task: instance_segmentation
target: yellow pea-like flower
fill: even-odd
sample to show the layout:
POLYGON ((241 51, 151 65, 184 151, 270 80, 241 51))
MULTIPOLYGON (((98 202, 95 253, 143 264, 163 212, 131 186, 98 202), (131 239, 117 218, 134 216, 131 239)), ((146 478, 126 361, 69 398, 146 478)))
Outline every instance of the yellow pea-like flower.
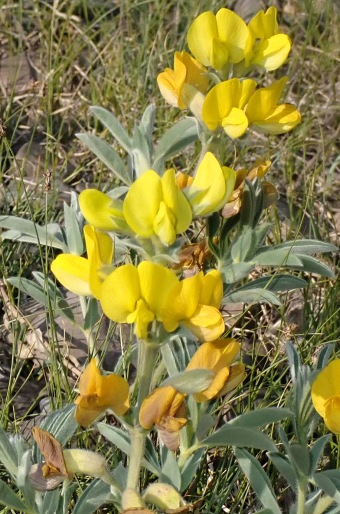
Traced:
POLYGON ((325 424, 330 431, 336 434, 340 434, 340 383, 339 379, 340 373, 340 359, 336 359, 331 362, 318 374, 311 387, 311 395, 313 404, 316 410, 324 420, 325 424))

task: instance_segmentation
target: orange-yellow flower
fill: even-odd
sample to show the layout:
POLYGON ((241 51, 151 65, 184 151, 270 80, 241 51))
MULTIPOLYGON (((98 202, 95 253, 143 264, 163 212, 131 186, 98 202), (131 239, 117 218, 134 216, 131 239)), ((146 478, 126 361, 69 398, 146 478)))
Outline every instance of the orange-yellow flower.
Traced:
POLYGON ((139 415, 139 421, 142 427, 148 430, 155 425, 158 430, 164 444, 170 449, 175 450, 178 446, 178 432, 187 422, 184 403, 185 395, 177 391, 171 386, 166 386, 155 389, 142 403, 139 415))
POLYGON ((129 409, 129 385, 127 381, 118 375, 112 374, 105 376, 101 375, 94 359, 93 358, 85 369, 80 378, 79 385, 79 395, 75 402, 77 406, 75 414, 75 418, 78 424, 82 426, 86 426, 90 424, 107 409, 111 409, 116 415, 121 416, 129 409))
POLYGON ((206 68, 186 52, 182 52, 175 52, 174 59, 174 69, 167 68, 165 71, 159 74, 157 80, 160 91, 165 100, 172 105, 183 109, 190 107, 195 98, 203 100, 203 95, 206 91, 209 85, 209 81, 206 68))
POLYGON ((209 387, 203 391, 194 394, 194 398, 198 403, 218 397, 223 396, 236 387, 244 380, 245 376, 244 366, 240 364, 231 365, 240 351, 240 344, 233 339, 220 339, 213 341, 204 343, 200 346, 191 359, 186 369, 187 370, 203 369, 213 371, 214 377, 209 387))
POLYGON ((317 376, 312 385, 311 390, 311 395, 314 407, 323 419, 328 429, 335 434, 340 434, 340 382, 339 378, 340 374, 340 359, 336 359, 328 364, 317 376))

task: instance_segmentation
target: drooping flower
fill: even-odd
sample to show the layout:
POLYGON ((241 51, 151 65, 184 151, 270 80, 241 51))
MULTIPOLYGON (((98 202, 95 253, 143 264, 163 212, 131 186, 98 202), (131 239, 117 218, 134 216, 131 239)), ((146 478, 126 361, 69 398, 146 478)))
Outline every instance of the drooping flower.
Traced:
POLYGON ((325 424, 330 431, 336 434, 340 434, 340 382, 339 378, 340 374, 340 359, 336 359, 331 362, 318 374, 311 387, 311 395, 313 404, 316 410, 324 420, 325 424))
POLYGON ((211 270, 205 276, 202 271, 196 275, 187 278, 174 284, 165 299, 163 307, 163 325, 168 332, 172 332, 182 325, 188 329, 200 339, 209 341, 219 338, 224 330, 224 322, 221 314, 219 310, 223 295, 223 286, 221 276, 218 270, 211 270))
POLYGON ((77 407, 75 413, 75 418, 78 424, 82 426, 86 426, 92 423, 99 416, 108 409, 111 409, 116 415, 121 416, 129 409, 129 385, 127 381, 118 375, 114 374, 103 376, 100 372, 94 359, 92 359, 81 375, 79 382, 79 395, 75 401, 77 407))
POLYGON ((243 60, 250 50, 252 43, 252 37, 248 28, 244 21, 239 16, 229 9, 221 8, 215 16, 212 11, 207 11, 199 15, 190 26, 187 37, 188 45, 190 50, 199 62, 206 66, 210 66, 219 71, 224 70, 228 63, 237 63, 243 60))
POLYGON ((189 108, 200 118, 204 96, 209 84, 209 80, 207 76, 207 71, 205 67, 184 51, 182 52, 175 52, 174 59, 174 69, 167 68, 166 70, 158 75, 157 80, 160 91, 162 95, 168 103, 181 109, 189 108))
POLYGON ((184 403, 185 395, 178 392, 173 386, 157 387, 143 402, 139 414, 139 421, 142 427, 147 430, 151 428, 155 425, 163 442, 169 449, 174 450, 178 448, 179 441, 178 436, 178 432, 187 422, 184 403))
POLYGON ((86 189, 79 194, 79 206, 84 217, 89 224, 100 230, 107 231, 118 231, 129 232, 123 213, 123 201, 119 199, 113 199, 107 194, 95 189, 86 189))
POLYGON ((69 290, 81 296, 93 296, 98 299, 100 292, 101 284, 107 275, 109 267, 112 266, 113 248, 113 242, 110 236, 97 230, 91 225, 84 226, 84 232, 87 254, 87 258, 72 254, 60 254, 51 262, 51 270, 60 283, 69 290))
POLYGON ((184 191, 185 194, 189 201, 195 216, 206 216, 221 209, 227 201, 234 188, 236 174, 234 170, 225 166, 221 166, 214 155, 210 152, 207 152, 199 165, 194 178, 188 187, 184 191))
POLYGON ((145 340, 147 335, 148 327, 153 320, 162 321, 163 317, 162 309, 166 298, 172 287, 177 284, 178 280, 176 275, 173 271, 153 262, 144 261, 136 267, 131 264, 127 264, 118 268, 107 277, 102 286, 100 300, 104 313, 112 320, 119 323, 134 323, 136 336, 145 340))
POLYGON ((116 485, 108 469, 108 464, 103 456, 95 452, 75 448, 71 449, 63 449, 59 441, 53 437, 50 433, 37 427, 33 427, 32 434, 45 460, 40 464, 32 464, 29 474, 29 479, 32 487, 38 490, 45 491, 53 490, 64 480, 72 480, 75 474, 84 474, 90 476, 99 478, 103 481, 111 485, 116 485))
POLYGON ((261 88, 254 92, 249 100, 245 110, 249 123, 257 129, 266 133, 275 135, 282 134, 291 130, 301 121, 301 116, 296 107, 290 104, 277 104, 280 98, 284 87, 287 81, 288 77, 284 77, 267 87, 261 88))
POLYGON ((256 82, 250 79, 241 80, 237 78, 233 78, 216 85, 210 90, 205 99, 203 106, 202 114, 203 120, 209 130, 215 130, 221 126, 230 138, 237 138, 243 135, 247 129, 249 122, 245 111, 245 107, 252 95, 256 86, 256 82))
POLYGON ((139 236, 145 238, 158 237, 164 245, 171 245, 176 239, 176 235, 185 231, 189 226, 192 220, 192 215, 191 208, 183 193, 176 184, 175 179, 175 171, 172 169, 168 169, 161 178, 154 170, 149 170, 142 174, 131 186, 124 200, 123 209, 125 219, 132 231, 139 236))
POLYGON ((240 350, 240 344, 233 339, 219 339, 210 342, 206 342, 201 345, 190 360, 186 370, 205 369, 210 370, 214 373, 214 377, 209 387, 205 390, 200 392, 194 393, 194 398, 198 403, 222 396, 233 389, 244 380, 245 376, 244 366, 240 364, 231 365, 240 350))
POLYGON ((291 40, 286 34, 280 33, 277 21, 277 9, 271 5, 265 13, 262 9, 248 22, 248 27, 255 42, 251 53, 248 58, 248 64, 260 66, 264 68, 268 71, 273 71, 280 67, 286 60, 291 48, 291 40))

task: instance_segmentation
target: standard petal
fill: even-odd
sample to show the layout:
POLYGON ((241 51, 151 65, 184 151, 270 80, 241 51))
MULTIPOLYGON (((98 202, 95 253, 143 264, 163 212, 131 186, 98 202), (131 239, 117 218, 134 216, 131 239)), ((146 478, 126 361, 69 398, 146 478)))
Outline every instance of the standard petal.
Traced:
POLYGON ((177 276, 172 270, 158 264, 148 261, 143 261, 138 267, 139 280, 140 280, 141 293, 151 310, 156 314, 157 320, 162 321, 162 313, 164 304, 170 291, 175 285, 179 283, 177 276))
POLYGON ((166 299, 162 310, 163 324, 166 330, 169 332, 175 331, 181 320, 188 319, 193 315, 196 310, 201 289, 202 279, 201 273, 198 274, 183 280, 174 285, 169 292, 166 299))
POLYGON ((323 417, 325 416, 325 405, 328 400, 333 397, 340 397, 340 382, 339 378, 340 374, 340 359, 336 359, 329 363, 317 376, 312 385, 311 392, 312 400, 315 408, 319 414, 323 417))
POLYGON ((182 110, 186 106, 182 106, 179 97, 178 92, 176 87, 175 74, 174 70, 170 69, 171 68, 166 68, 164 72, 162 72, 158 75, 157 80, 158 86, 163 97, 169 104, 173 106, 180 107, 182 110))
POLYGON ((96 393, 99 380, 101 376, 100 372, 96 364, 95 359, 91 359, 90 363, 86 367, 80 377, 79 384, 79 392, 81 396, 92 395, 96 393))
POLYGON ((228 47, 228 61, 232 63, 237 63, 243 60, 252 42, 252 38, 249 30, 242 18, 232 11, 228 9, 222 8, 216 13, 216 20, 219 38, 222 42, 226 42, 228 47))
POLYGON ((80 296, 92 296, 89 282, 90 272, 90 265, 88 259, 72 254, 60 254, 51 262, 51 271, 62 285, 72 292, 80 296))
POLYGON ((154 234, 153 223, 158 211, 160 202, 163 198, 162 192, 161 179, 154 170, 148 170, 139 177, 131 186, 124 200, 123 209, 124 216, 130 228, 138 235, 142 237, 150 237, 154 234))
POLYGON ((111 320, 122 323, 126 322, 128 315, 135 311, 137 302, 141 296, 138 271, 132 264, 127 264, 118 268, 109 275, 104 281, 101 288, 100 300, 103 311, 111 320))
POLYGON ((168 209, 173 213, 175 234, 183 232, 188 229, 192 220, 192 211, 189 203, 182 191, 176 184, 175 173, 174 169, 168 169, 164 174, 161 180, 164 202, 168 209))
POLYGON ((248 24, 248 27, 254 39, 267 39, 274 35, 278 33, 279 29, 277 21, 277 10, 274 6, 270 6, 265 13, 261 10, 252 18, 248 24))
POLYGON ((110 236, 103 232, 96 230, 93 226, 87 225, 84 228, 84 232, 89 263, 90 267, 89 280, 92 293, 95 298, 99 299, 102 281, 103 282, 107 275, 105 269, 112 265, 113 251, 113 242, 110 236))
POLYGON ((186 369, 188 370, 199 369, 199 368, 213 370, 216 374, 226 367, 230 367, 240 350, 240 344, 233 339, 219 339, 210 342, 206 342, 201 345, 192 357, 186 369))
POLYGON ((129 384, 125 379, 116 374, 111 374, 107 376, 101 376, 101 380, 99 382, 97 392, 100 404, 105 411, 108 408, 112 409, 114 413, 120 416, 124 414, 129 408, 129 384))
POLYGON ((188 31, 187 38, 188 45, 191 52, 199 62, 206 66, 210 66, 211 64, 210 59, 212 42, 214 38, 218 38, 216 19, 215 15, 210 11, 206 11, 198 16, 191 25, 188 31))
MULTIPOLYGON (((221 120, 227 116, 231 109, 233 104, 232 87, 231 81, 224 81, 212 88, 208 93, 203 104, 202 114, 203 120, 210 130, 216 130, 221 124, 221 120)), ((237 81, 239 79, 230 79, 233 81, 237 81)))
POLYGON ((293 129, 297 125, 301 122, 301 116, 298 110, 293 105, 289 104, 281 104, 276 107, 264 120, 254 121, 252 123, 256 128, 263 132, 274 135, 282 134, 287 132, 293 129))

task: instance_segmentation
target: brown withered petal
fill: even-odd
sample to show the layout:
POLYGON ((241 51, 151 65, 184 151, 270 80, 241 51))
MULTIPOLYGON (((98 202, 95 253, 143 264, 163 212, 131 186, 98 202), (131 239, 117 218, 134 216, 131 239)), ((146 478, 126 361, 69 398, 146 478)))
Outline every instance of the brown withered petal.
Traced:
POLYGON ((71 479, 72 478, 67 471, 64 459, 62 446, 50 433, 37 427, 33 427, 32 434, 46 462, 42 466, 42 473, 44 478, 48 478, 58 476, 71 479))
POLYGON ((272 183, 268 182, 262 182, 264 197, 264 208, 267 208, 278 200, 279 196, 277 191, 275 187, 272 183))

